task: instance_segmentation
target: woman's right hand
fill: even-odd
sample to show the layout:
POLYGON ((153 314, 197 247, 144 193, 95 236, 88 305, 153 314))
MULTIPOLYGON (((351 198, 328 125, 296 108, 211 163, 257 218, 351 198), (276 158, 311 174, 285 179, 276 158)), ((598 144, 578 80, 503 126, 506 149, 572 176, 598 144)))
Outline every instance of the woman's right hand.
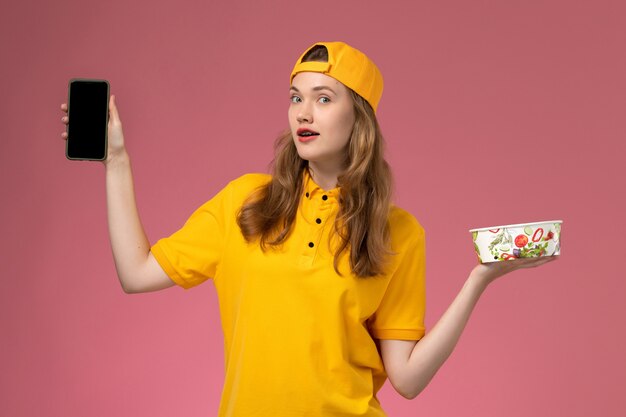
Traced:
MULTIPOLYGON (((115 102, 115 96, 111 95, 109 102, 108 138, 107 158, 104 162, 105 166, 116 158, 125 153, 124 139, 121 120, 120 121, 119 114, 115 102)), ((69 123, 68 108, 67 102, 61 105, 61 109, 65 114, 61 120, 66 125, 69 123)), ((63 139, 67 141, 67 131, 61 134, 63 139)))

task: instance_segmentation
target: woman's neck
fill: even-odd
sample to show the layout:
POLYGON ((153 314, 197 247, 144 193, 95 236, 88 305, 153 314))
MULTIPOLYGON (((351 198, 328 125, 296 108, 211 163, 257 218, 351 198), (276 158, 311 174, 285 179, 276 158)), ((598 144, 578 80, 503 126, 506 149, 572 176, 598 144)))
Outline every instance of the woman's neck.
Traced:
POLYGON ((312 178, 314 182, 324 190, 330 190, 337 187, 338 178, 341 174, 342 170, 337 167, 322 166, 318 163, 309 160, 309 171, 312 178))

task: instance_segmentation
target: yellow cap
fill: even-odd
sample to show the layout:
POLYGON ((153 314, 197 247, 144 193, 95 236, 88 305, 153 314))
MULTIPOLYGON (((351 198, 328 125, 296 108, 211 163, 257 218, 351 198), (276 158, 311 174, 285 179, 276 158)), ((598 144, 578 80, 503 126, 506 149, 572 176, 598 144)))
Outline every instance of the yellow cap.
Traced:
POLYGON ((296 74, 302 72, 317 72, 325 74, 337 80, 364 98, 372 107, 376 111, 383 89, 383 80, 382 75, 376 65, 362 52, 342 42, 319 42, 308 48, 300 57, 296 63, 290 77, 290 83, 296 74), (326 47, 328 51, 328 62, 319 62, 315 61, 301 62, 308 51, 316 45, 320 45, 326 47))

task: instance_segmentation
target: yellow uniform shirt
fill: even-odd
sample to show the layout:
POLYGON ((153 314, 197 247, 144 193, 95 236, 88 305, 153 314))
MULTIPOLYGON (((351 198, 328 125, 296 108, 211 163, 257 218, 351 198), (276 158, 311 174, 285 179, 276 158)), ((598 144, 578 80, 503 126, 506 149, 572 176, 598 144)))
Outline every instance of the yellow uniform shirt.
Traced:
POLYGON ((212 278, 218 295, 225 346, 225 381, 219 412, 222 417, 385 416, 375 395, 387 379, 375 339, 419 340, 424 334, 425 286, 424 231, 414 217, 399 208, 393 208, 389 217, 393 255, 386 275, 372 278, 358 278, 351 274, 347 256, 342 257, 339 276, 333 268, 334 251, 330 249, 329 237, 334 234, 334 220, 338 210, 338 189, 324 191, 305 173, 305 185, 293 231, 282 247, 262 251, 258 244, 245 241, 236 222, 237 212, 251 192, 271 179, 269 175, 249 174, 234 181, 196 211, 179 231, 155 244, 151 251, 170 278, 185 289, 212 278))

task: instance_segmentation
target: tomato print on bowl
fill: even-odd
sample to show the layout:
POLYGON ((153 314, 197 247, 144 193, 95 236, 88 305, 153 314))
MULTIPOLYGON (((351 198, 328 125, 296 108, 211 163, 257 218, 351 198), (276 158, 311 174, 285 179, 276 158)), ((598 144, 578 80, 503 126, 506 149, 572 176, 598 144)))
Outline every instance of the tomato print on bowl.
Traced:
POLYGON ((560 255, 560 240, 562 220, 547 221, 481 228, 469 230, 472 234, 475 250, 480 263, 484 263, 535 257, 560 255))

